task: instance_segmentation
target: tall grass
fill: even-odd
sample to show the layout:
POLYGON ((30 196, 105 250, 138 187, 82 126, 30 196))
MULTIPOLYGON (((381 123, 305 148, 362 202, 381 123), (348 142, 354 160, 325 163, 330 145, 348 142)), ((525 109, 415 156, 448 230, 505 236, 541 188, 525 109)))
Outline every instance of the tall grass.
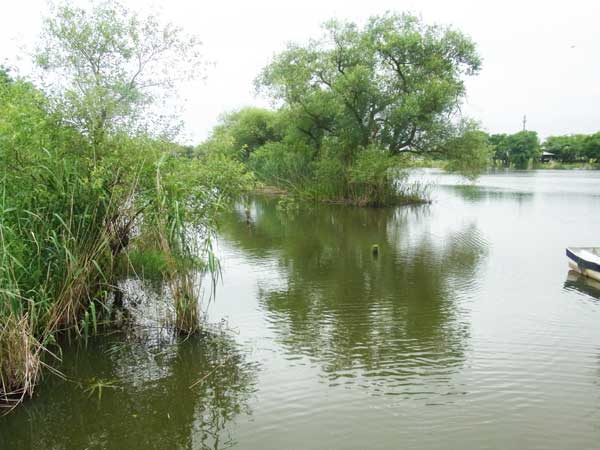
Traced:
POLYGON ((182 207, 178 201, 169 204, 169 196, 163 185, 161 174, 161 167, 159 165, 156 172, 156 186, 157 214, 153 223, 158 246, 165 258, 164 278, 174 303, 175 315, 174 327, 181 332, 189 334, 199 331, 200 327, 199 307, 198 303, 199 293, 199 284, 195 278, 195 268, 200 269, 202 267, 194 267, 194 257, 199 254, 197 244, 199 236, 189 229, 189 225, 186 220, 186 209, 182 207))
POLYGON ((0 377, 0 402, 11 405, 32 394, 44 362, 47 345, 56 341, 55 334, 67 331, 86 337, 97 331, 100 320, 110 309, 110 292, 116 287, 116 261, 121 257, 127 258, 127 250, 144 248, 162 259, 161 277, 173 302, 175 314, 174 327, 181 332, 189 334, 200 330, 202 322, 199 310, 200 288, 200 272, 206 271, 216 274, 218 268, 211 251, 210 240, 215 203, 214 192, 200 200, 199 189, 193 199, 178 194, 186 190, 184 185, 175 190, 166 185, 168 177, 155 168, 155 184, 150 191, 139 191, 138 177, 132 178, 127 186, 114 187, 117 175, 100 189, 89 182, 89 172, 51 155, 50 161, 28 165, 27 172, 35 181, 28 180, 21 193, 14 192, 15 180, 6 175, 0 180, 0 188, 4 194, 0 200, 0 377), (56 165, 50 170, 47 164, 52 162, 56 165), (206 209, 199 213, 200 204, 206 209))
POLYGON ((115 206, 111 197, 97 196, 78 167, 45 151, 46 157, 29 163, 21 176, 11 176, 5 172, 0 182, 2 197, 0 201, 0 336, 0 399, 10 404, 32 395, 49 343, 55 342, 55 334, 63 330, 72 330, 79 334, 87 333, 92 328, 96 328, 100 312, 96 310, 96 303, 110 287, 113 257, 110 248, 115 237, 108 224, 107 217, 114 217, 115 206))
POLYGON ((26 397, 32 395, 40 374, 41 359, 40 354, 42 346, 32 333, 29 316, 19 316, 11 313, 5 314, 0 322, 0 408, 12 408, 26 397))
POLYGON ((199 306, 201 272, 219 273, 210 244, 218 212, 251 182, 242 164, 217 156, 200 160, 181 156, 181 146, 144 135, 106 133, 101 145, 69 124, 38 89, 23 80, 0 80, 0 402, 12 406, 32 394, 41 371, 52 363, 58 334, 67 332, 83 338, 95 333, 114 305, 113 296, 124 267, 118 261, 129 260, 128 251, 154 254, 162 263, 160 277, 173 301, 174 327, 185 333, 197 332, 202 324, 199 306))
POLYGON ((250 157, 248 165, 256 174, 260 181, 268 185, 283 189, 295 197, 327 202, 376 207, 404 204, 423 203, 429 201, 429 194, 426 186, 408 181, 406 174, 402 169, 409 167, 405 159, 390 155, 387 151, 373 146, 363 149, 353 157, 347 157, 348 152, 344 148, 322 149, 318 156, 303 144, 270 143, 259 148, 250 157))
MULTIPOLYGON (((174 303, 175 319, 172 326, 186 334, 197 332, 203 325, 199 310, 200 290, 200 271, 218 272, 209 244, 217 211, 224 206, 224 194, 219 186, 227 181, 202 178, 214 169, 198 161, 178 161, 167 153, 157 151, 150 163, 146 163, 148 156, 132 164, 128 178, 111 168, 112 162, 103 167, 83 160, 71 149, 67 153, 43 150, 21 165, 20 172, 4 170, 0 178, 0 402, 10 407, 31 395, 50 354, 58 333, 68 332, 85 337, 96 332, 103 317, 107 317, 111 307, 111 292, 115 287, 119 268, 116 262, 130 250, 144 247, 164 260, 163 280, 174 303)), ((130 151, 144 151, 129 146, 130 151)))

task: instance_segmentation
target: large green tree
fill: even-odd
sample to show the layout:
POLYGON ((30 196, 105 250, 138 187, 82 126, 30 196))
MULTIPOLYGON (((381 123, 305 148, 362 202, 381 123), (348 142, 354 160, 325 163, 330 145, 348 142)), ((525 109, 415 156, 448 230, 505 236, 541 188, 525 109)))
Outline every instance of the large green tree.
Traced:
POLYGON ((420 153, 446 153, 445 142, 457 135, 456 116, 465 92, 464 77, 478 73, 480 61, 473 42, 462 33, 449 27, 423 24, 417 17, 406 14, 387 14, 371 18, 363 28, 355 24, 332 20, 325 25, 323 38, 311 41, 306 45, 291 45, 274 59, 257 80, 258 86, 288 106, 295 113, 297 126, 318 150, 324 144, 339 146, 344 162, 350 163, 359 151, 374 145, 394 155, 407 152, 420 153))
POLYGON ((285 126, 283 122, 283 118, 278 112, 254 107, 248 107, 223 115, 219 124, 214 128, 209 139, 199 146, 200 153, 220 152, 242 161, 247 161, 252 153, 260 147, 270 142, 282 141, 285 126))
POLYGON ((493 152, 493 157, 494 161, 499 162, 504 166, 508 167, 509 163, 509 155, 510 151, 508 147, 507 134, 493 134, 488 137, 488 143, 491 147, 493 152))
POLYGON ((583 135, 566 135, 564 136, 550 136, 543 142, 543 150, 554 154, 558 160, 564 163, 572 163, 586 158, 585 151, 585 144, 587 136, 583 135))
POLYGON ((588 159, 592 159, 596 161, 596 162, 600 162, 600 132, 598 132, 587 136, 584 140, 584 145, 583 143, 585 155, 588 159))
POLYGON ((164 25, 154 16, 143 17, 127 9, 115 0, 93 3, 91 10, 64 3, 57 6, 50 17, 44 21, 43 42, 36 51, 36 62, 44 71, 53 93, 68 121, 84 132, 97 149, 108 134, 118 131, 132 131, 164 128, 165 123, 148 119, 161 116, 149 114, 150 108, 156 100, 169 94, 177 81, 197 74, 202 61, 199 51, 199 42, 195 37, 186 35, 180 28, 169 24, 164 25))
POLYGON ((533 131, 522 131, 508 136, 507 139, 506 144, 509 150, 509 161, 515 168, 522 169, 526 169, 530 163, 536 160, 540 154, 540 145, 537 133, 533 131))

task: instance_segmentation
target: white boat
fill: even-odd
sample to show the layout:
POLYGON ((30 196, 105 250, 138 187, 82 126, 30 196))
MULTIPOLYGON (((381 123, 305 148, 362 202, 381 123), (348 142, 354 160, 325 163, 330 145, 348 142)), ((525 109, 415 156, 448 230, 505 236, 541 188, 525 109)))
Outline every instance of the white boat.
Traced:
POLYGON ((568 258, 569 267, 573 270, 587 277, 600 281, 600 247, 568 247, 566 250, 566 254, 568 258))

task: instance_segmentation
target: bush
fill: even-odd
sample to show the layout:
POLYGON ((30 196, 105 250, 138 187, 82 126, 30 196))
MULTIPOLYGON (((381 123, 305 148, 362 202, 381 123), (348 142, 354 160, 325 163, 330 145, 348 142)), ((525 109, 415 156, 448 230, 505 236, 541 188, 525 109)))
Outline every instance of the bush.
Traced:
POLYGON ((0 85, 0 351, 0 357, 0 400, 13 391, 25 396, 32 393, 40 363, 41 350, 47 342, 53 342, 55 333, 69 329, 83 336, 96 329, 103 312, 110 308, 109 294, 116 284, 115 258, 133 249, 130 259, 162 273, 173 298, 177 317, 176 326, 186 332, 195 331, 199 325, 197 314, 199 295, 193 284, 192 269, 217 270, 209 245, 217 216, 229 200, 248 187, 252 179, 241 163, 216 155, 202 159, 189 159, 178 156, 180 149, 177 145, 150 137, 119 134, 107 136, 101 146, 91 146, 84 135, 64 124, 59 114, 51 111, 44 95, 28 83, 17 81, 0 85), (135 252, 144 241, 145 256, 135 252), (196 258, 202 259, 202 264, 189 264, 196 258))
POLYGON ((253 171, 260 181, 273 184, 291 190, 296 190, 312 177, 313 170, 311 166, 311 156, 312 152, 309 147, 300 142, 293 146, 283 142, 273 142, 264 145, 256 150, 251 156, 248 163, 249 169, 253 171))
POLYGON ((459 136, 450 140, 446 145, 448 154, 451 155, 445 168, 449 171, 459 173, 470 180, 474 180, 481 174, 482 168, 486 168, 490 164, 492 153, 492 149, 487 141, 488 137, 485 133, 476 129, 468 129, 459 136))

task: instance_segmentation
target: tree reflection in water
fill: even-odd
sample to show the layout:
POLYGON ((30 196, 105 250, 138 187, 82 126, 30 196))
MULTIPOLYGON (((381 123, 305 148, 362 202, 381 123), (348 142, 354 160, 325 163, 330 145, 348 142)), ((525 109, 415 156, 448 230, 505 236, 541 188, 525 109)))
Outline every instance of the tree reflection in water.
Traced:
POLYGON ((486 243, 473 223, 458 221, 445 224, 433 219, 427 206, 380 209, 367 209, 327 206, 318 206, 290 217, 278 211, 273 200, 257 199, 249 206, 250 225, 242 210, 228 220, 223 232, 224 237, 256 259, 274 259, 284 282, 279 284, 265 283, 259 286, 260 301, 276 333, 278 341, 291 357, 304 356, 307 364, 319 363, 329 384, 361 384, 376 393, 403 394, 424 393, 423 388, 447 390, 450 377, 464 361, 469 333, 469 322, 461 305, 477 292, 477 273, 486 254, 486 243), (378 256, 372 253, 372 244, 380 246, 378 256))
POLYGON ((161 328, 133 328, 124 335, 119 334, 92 339, 85 348, 66 350, 62 371, 67 375, 78 374, 71 384, 53 378, 41 386, 40 396, 0 421, 0 448, 13 449, 157 449, 207 449, 216 450, 231 447, 235 442, 229 431, 233 421, 239 414, 250 414, 247 404, 255 389, 257 366, 247 361, 242 351, 227 332, 218 330, 196 337, 181 338, 161 328), (69 442, 64 437, 65 433, 70 436, 69 442))

